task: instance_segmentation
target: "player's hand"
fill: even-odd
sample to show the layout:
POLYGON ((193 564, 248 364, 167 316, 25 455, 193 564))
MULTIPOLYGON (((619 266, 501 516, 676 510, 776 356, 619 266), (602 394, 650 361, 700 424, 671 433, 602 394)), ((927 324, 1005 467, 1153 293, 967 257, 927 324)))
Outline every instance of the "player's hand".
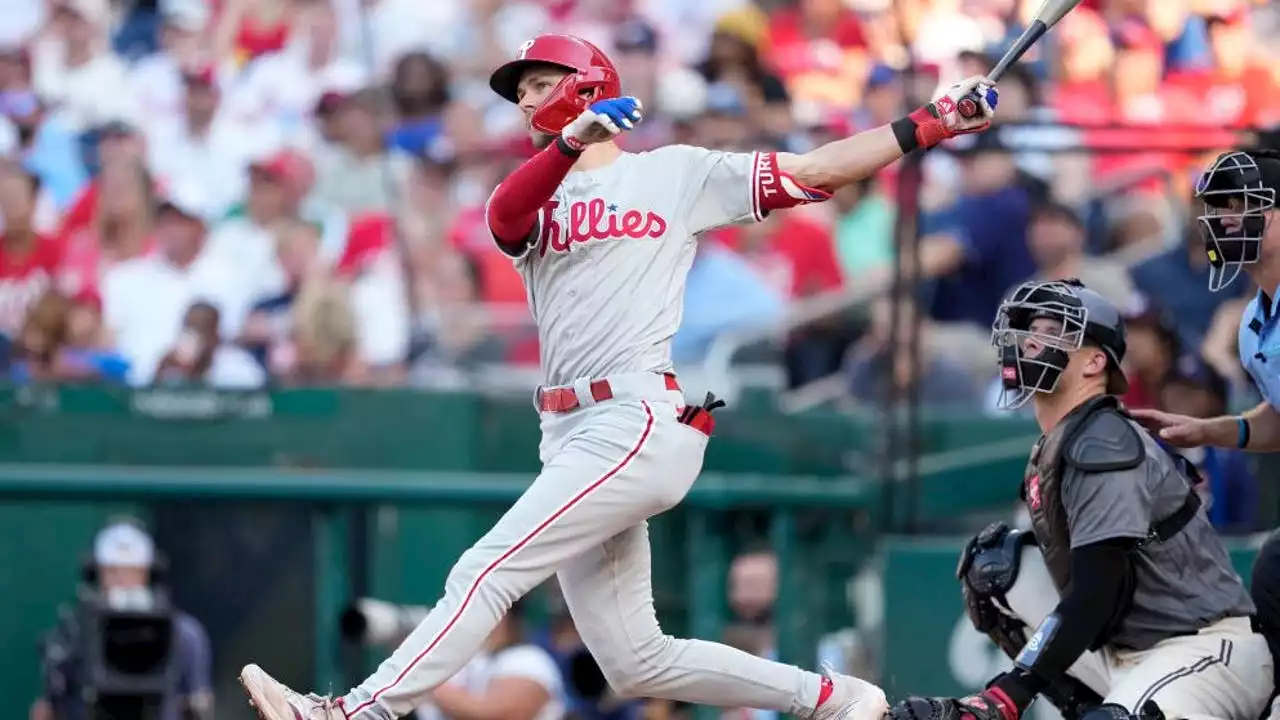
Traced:
POLYGON ((1129 411, 1134 420, 1153 433, 1162 441, 1179 448, 1192 448, 1210 444, 1208 421, 1190 416, 1174 414, 1152 409, 1134 409, 1129 411))
POLYGON ((991 80, 981 76, 975 76, 966 79, 943 90, 931 104, 950 137, 982 131, 990 126, 999 99, 998 92, 991 80), (966 98, 975 100, 980 111, 971 118, 964 117, 959 111, 959 103, 966 98))
POLYGON ((640 99, 630 96, 601 100, 595 102, 563 130, 562 135, 572 147, 581 147, 610 140, 621 133, 634 128, 643 118, 643 108, 640 99))

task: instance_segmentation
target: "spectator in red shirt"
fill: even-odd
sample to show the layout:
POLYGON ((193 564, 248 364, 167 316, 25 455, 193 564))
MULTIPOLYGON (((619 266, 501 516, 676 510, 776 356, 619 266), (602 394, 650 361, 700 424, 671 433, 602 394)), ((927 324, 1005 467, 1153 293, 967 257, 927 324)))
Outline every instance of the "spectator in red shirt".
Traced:
POLYGON ((40 190, 40 182, 37 176, 15 163, 0 168, 0 215, 3 219, 3 234, 0 238, 0 334, 12 338, 22 326, 27 311, 52 285, 57 276, 63 255, 61 244, 52 238, 39 234, 33 227, 36 199, 40 190))
POLYGON ((785 7, 774 13, 768 35, 768 59, 771 66, 785 79, 793 97, 798 101, 847 108, 851 108, 857 103, 866 73, 865 37, 857 14, 844 6, 840 0, 801 0, 795 7, 785 7))
MULTIPOLYGON (((763 223, 750 226, 728 228, 721 233, 721 241, 740 252, 770 286, 784 296, 799 299, 839 289, 844 282, 835 254, 831 232, 812 220, 796 213, 783 213, 772 216, 763 223)), ((853 337, 847 325, 838 317, 798 329, 790 338, 784 353, 790 386, 795 387, 830 375, 838 371, 853 337)))
POLYGON ((152 179, 141 163, 121 162, 107 167, 102 174, 102 191, 95 206, 91 223, 64 236, 64 259, 59 278, 59 288, 73 296, 97 297, 99 283, 105 272, 119 263, 150 251, 152 247, 152 230, 156 201, 152 179))
POLYGON ((1165 84, 1185 105, 1196 108, 1187 120, 1214 126, 1248 127, 1267 126, 1280 120, 1280 109, 1270 68, 1259 62, 1254 51, 1256 44, 1251 31, 1247 9, 1241 8, 1233 13, 1208 17, 1208 26, 1214 63, 1208 68, 1187 70, 1171 73, 1165 84))
POLYGON ((1098 13, 1081 7, 1069 14, 1054 31, 1059 37, 1059 50, 1057 54, 1056 83, 1050 86, 1052 96, 1051 103, 1063 122, 1076 124, 1101 125, 1108 123, 1112 118, 1108 75, 1115 58, 1115 50, 1107 26, 1098 13))

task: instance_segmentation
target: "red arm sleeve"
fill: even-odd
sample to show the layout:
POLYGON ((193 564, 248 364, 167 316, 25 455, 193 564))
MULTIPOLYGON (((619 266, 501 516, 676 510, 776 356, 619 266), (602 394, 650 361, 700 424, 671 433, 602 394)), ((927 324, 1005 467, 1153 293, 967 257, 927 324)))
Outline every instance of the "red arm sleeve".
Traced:
POLYGON ((539 211, 551 198, 576 161, 579 153, 567 152, 557 141, 525 162, 509 175, 495 190, 486 208, 486 221, 491 232, 501 248, 510 254, 518 255, 527 247, 539 211))

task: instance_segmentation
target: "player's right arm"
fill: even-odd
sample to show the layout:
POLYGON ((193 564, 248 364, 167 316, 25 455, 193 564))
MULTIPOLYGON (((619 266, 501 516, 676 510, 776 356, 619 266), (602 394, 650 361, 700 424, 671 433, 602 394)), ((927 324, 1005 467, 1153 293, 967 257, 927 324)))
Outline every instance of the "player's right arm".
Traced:
POLYGON ((834 141, 802 154, 778 153, 777 169, 801 186, 829 193, 870 176, 885 166, 917 149, 928 149, 956 135, 978 132, 989 128, 999 96, 988 78, 972 77, 950 87, 935 100, 890 124, 834 141), (958 111, 958 102, 970 94, 980 97, 981 114, 973 118, 965 118, 958 111))
POLYGON ((587 145, 608 140, 641 119, 641 105, 635 98, 624 97, 598 101, 565 128, 561 135, 547 147, 522 164, 498 185, 486 206, 486 222, 497 245, 505 253, 513 257, 522 257, 537 238, 538 215, 577 161, 587 145))

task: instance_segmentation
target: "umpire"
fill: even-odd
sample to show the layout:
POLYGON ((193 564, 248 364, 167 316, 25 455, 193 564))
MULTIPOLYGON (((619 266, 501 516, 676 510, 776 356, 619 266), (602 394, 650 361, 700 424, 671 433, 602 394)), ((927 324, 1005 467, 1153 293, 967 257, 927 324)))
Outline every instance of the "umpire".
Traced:
POLYGON ((958 571, 970 619, 1014 657, 1013 669, 994 678, 983 692, 963 699, 910 697, 891 708, 893 719, 1018 720, 1037 696, 1044 694, 1069 716, 1084 718, 1217 718, 1223 720, 1257 720, 1272 690, 1272 659, 1264 638, 1253 631, 1250 619, 1254 607, 1192 485, 1190 465, 1165 450, 1124 413, 1116 398, 1128 385, 1119 367, 1125 351, 1125 331, 1118 309, 1076 280, 1024 283, 1001 304, 993 328, 993 343, 999 351, 1006 409, 1031 402, 1043 435, 1033 448, 1021 489, 1032 518, 1033 536, 997 525, 988 528, 967 545, 958 571))
MULTIPOLYGON (((1277 193, 1280 189, 1280 154, 1268 149, 1240 149, 1220 154, 1206 170, 1197 185, 1197 197, 1205 204, 1199 222, 1210 266, 1210 288, 1215 291, 1227 287, 1243 270, 1259 289, 1242 316, 1238 337, 1239 358, 1265 400, 1258 406, 1242 414, 1204 419, 1149 410, 1135 411, 1133 416, 1171 445, 1183 448, 1213 446, 1259 452, 1280 452, 1280 348, 1280 333, 1276 332, 1278 317, 1275 299, 1280 291, 1280 227, 1274 222, 1277 193)), ((1252 572, 1251 591, 1264 634, 1268 637, 1273 653, 1280 655, 1280 532, 1276 532, 1261 546, 1252 572)))

